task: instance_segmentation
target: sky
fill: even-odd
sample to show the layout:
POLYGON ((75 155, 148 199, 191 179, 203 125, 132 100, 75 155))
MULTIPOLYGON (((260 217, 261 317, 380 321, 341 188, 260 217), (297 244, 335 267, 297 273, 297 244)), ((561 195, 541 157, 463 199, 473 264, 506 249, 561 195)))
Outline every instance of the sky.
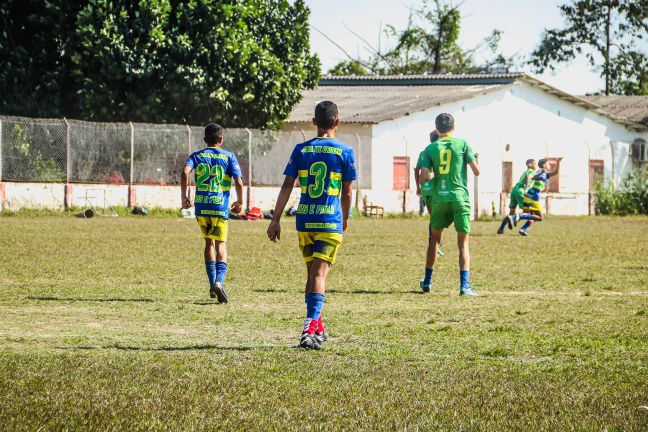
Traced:
MULTIPOLYGON (((359 53, 366 58, 369 54, 361 40, 346 29, 345 25, 360 35, 374 46, 378 45, 379 30, 389 23, 399 29, 405 29, 411 6, 418 8, 422 4, 422 0, 305 0, 311 10, 310 22, 311 28, 310 38, 312 51, 319 55, 324 73, 338 62, 347 58, 342 51, 314 29, 320 30, 354 56, 359 53)), ((558 7, 567 0, 465 0, 460 8, 462 18, 459 42, 463 48, 470 48, 475 46, 495 29, 503 31, 499 49, 506 55, 517 54, 525 58, 532 52, 539 42, 545 28, 561 28, 564 22, 558 7)), ((573 94, 583 94, 597 91, 603 87, 603 82, 597 72, 592 72, 585 59, 581 58, 569 64, 562 65, 554 72, 546 72, 541 75, 534 74, 547 83, 573 94)), ((524 72, 532 72, 528 66, 524 66, 524 72)), ((383 36, 382 41, 384 47, 387 40, 383 36)))

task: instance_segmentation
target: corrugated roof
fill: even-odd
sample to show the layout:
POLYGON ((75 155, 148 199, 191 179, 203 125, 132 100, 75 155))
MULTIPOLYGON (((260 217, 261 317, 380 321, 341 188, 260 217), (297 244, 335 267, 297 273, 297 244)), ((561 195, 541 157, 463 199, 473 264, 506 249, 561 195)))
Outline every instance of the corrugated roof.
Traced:
POLYGON ((316 104, 324 100, 333 100, 337 104, 342 122, 351 123, 377 123, 402 117, 440 105, 477 96, 510 86, 512 84, 470 85, 435 85, 415 86, 403 85, 397 86, 371 85, 369 81, 365 86, 341 86, 324 85, 312 90, 304 91, 302 100, 292 111, 287 122, 310 122, 313 116, 313 110, 316 104))
POLYGON ((601 107, 606 111, 618 117, 622 117, 648 126, 648 96, 623 96, 611 95, 609 96, 601 95, 595 96, 583 96, 582 98, 601 107))
POLYGON ((487 74, 390 75, 386 76, 375 75, 355 76, 324 76, 316 89, 304 91, 302 101, 292 110, 287 122, 310 122, 313 115, 313 107, 319 102, 325 100, 334 100, 338 106, 342 122, 355 123, 377 123, 398 118, 436 106, 485 94, 514 85, 517 81, 522 81, 569 102, 592 111, 635 130, 648 130, 648 97, 632 97, 610 96, 582 97, 569 94, 525 73, 495 73, 487 74))
POLYGON ((450 85, 474 85, 509 84, 524 76, 524 73, 517 72, 515 73, 491 73, 469 74, 430 74, 408 75, 351 75, 343 76, 327 75, 322 78, 319 83, 320 86, 391 86, 400 86, 404 85, 411 86, 450 85))

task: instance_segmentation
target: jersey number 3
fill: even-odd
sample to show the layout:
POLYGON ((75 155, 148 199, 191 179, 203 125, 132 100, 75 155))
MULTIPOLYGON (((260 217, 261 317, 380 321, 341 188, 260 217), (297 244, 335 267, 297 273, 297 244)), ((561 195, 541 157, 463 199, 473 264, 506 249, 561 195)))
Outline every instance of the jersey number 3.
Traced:
POLYGON ((327 172, 327 166, 324 162, 316 162, 311 165, 309 170, 309 174, 315 177, 314 182, 308 186, 308 192, 311 198, 317 198, 321 196, 324 192, 325 180, 327 172))
POLYGON ((448 174, 450 171, 450 167, 452 156, 452 151, 448 149, 447 149, 440 151, 440 159, 439 174, 443 175, 444 174, 448 174))
POLYGON ((196 182, 198 191, 207 192, 219 192, 222 179, 224 175, 224 168, 218 164, 211 167, 205 163, 200 163, 196 169, 196 182))

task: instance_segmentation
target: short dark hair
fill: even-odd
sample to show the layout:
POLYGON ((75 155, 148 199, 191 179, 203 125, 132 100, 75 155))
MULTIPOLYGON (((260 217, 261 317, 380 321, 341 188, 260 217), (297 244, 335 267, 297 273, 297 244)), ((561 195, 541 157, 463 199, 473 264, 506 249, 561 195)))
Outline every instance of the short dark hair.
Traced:
POLYGON ((534 161, 535 163, 535 159, 529 159, 526 161, 526 165, 528 166, 532 164, 534 161))
POLYGON ((315 119, 317 126, 323 129, 331 129, 334 125, 335 121, 338 117, 338 110, 337 106, 334 102, 330 101, 321 101, 315 108, 315 119))
POLYGON ((454 119, 452 115, 448 113, 442 113, 437 116, 435 120, 436 129, 441 133, 446 133, 450 131, 454 128, 454 119))
POLYGON ((223 137, 223 127, 216 123, 209 123, 205 128, 204 135, 204 139, 207 144, 217 144, 219 140, 223 137))
POLYGON ((544 167, 548 162, 548 160, 544 159, 540 159, 538 162, 539 169, 540 168, 544 168, 544 167))
POLYGON ((430 133, 430 142, 434 142, 438 140, 440 137, 440 135, 438 131, 435 130, 430 133))

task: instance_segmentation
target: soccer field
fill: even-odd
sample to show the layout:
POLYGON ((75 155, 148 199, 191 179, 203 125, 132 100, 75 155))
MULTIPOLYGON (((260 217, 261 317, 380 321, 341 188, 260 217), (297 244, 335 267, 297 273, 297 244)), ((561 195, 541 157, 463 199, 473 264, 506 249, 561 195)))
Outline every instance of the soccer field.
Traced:
POLYGON ((92 430, 235 430, 451 430, 648 430, 648 400, 648 218, 552 218, 533 227, 526 239, 512 232, 496 237, 497 222, 476 222, 471 242, 473 284, 482 297, 471 299, 458 297, 456 234, 450 229, 443 242, 446 255, 437 262, 432 294, 422 295, 419 288, 428 229, 424 219, 352 220, 328 285, 324 315, 331 337, 321 352, 296 348, 304 316, 304 269, 291 219, 284 220, 282 242, 273 245, 266 238, 267 221, 230 221, 228 289, 231 303, 222 306, 209 299, 202 257, 202 241, 196 221, 169 217, 76 219, 62 216, 0 217, 0 430, 69 429, 92 430))

